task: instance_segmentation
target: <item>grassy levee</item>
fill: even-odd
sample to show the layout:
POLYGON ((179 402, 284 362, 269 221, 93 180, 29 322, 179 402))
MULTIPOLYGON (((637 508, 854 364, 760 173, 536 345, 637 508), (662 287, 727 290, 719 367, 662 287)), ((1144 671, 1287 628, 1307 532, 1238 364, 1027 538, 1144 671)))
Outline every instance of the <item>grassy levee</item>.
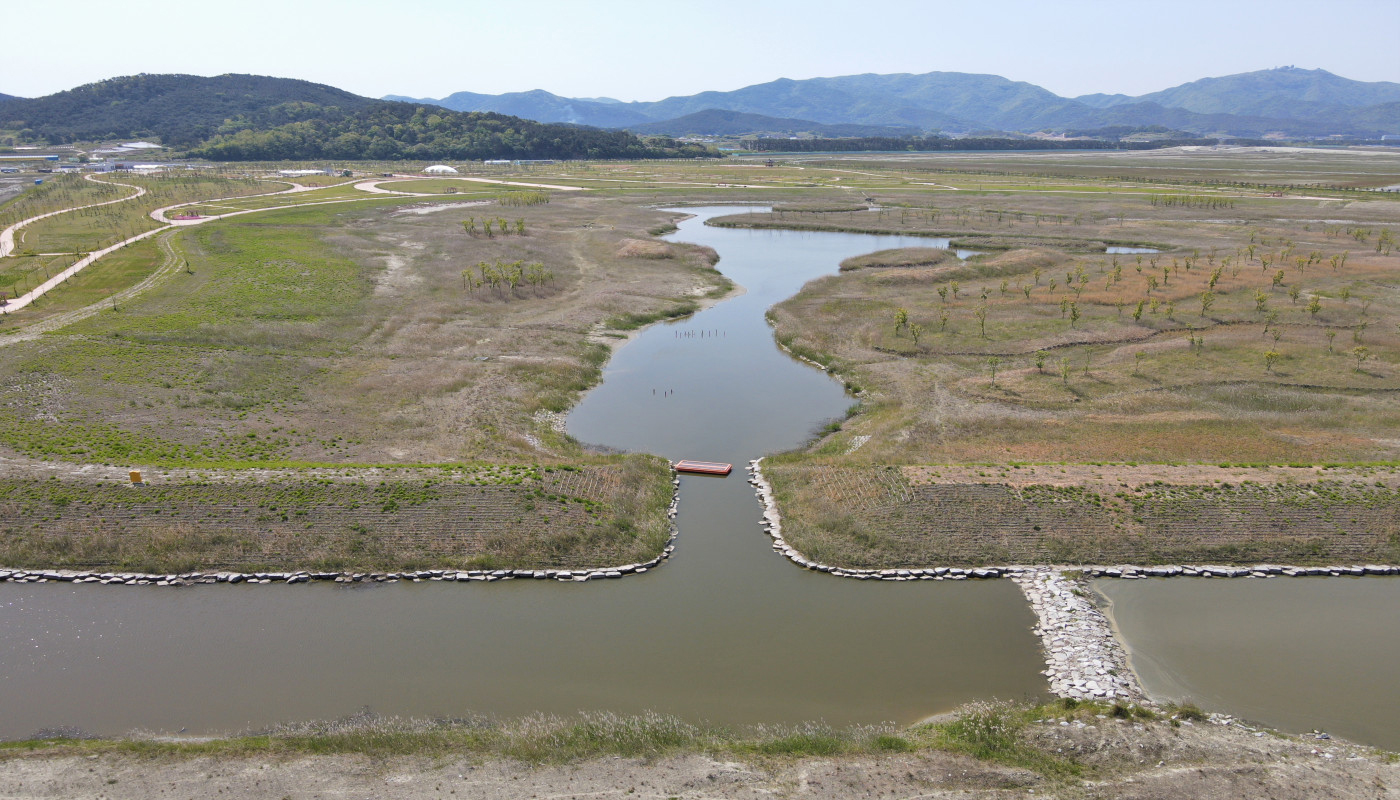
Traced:
POLYGON ((1105 474, 1140 464, 1307 464, 1380 464, 1383 473, 1400 459, 1400 300, 1392 277, 1400 264, 1400 208, 1390 199, 1262 198, 1203 186, 1175 195, 1119 193, 1110 196, 996 191, 920 194, 894 189, 880 194, 882 209, 862 211, 746 213, 718 220, 719 224, 938 235, 985 251, 963 262, 892 250, 846 260, 842 273, 814 281, 768 313, 778 340, 796 354, 825 365, 861 397, 860 412, 803 450, 766 461, 785 518, 784 536, 808 557, 836 565, 870 567, 1062 562, 1332 563, 1400 560, 1400 499, 1389 476, 1378 488, 1365 470, 1299 478, 1297 488, 1184 484, 1151 488, 1154 478, 1139 476, 1104 491, 1076 494, 1073 487, 1009 485, 1002 479, 962 474, 957 481, 927 481, 857 503, 842 492, 913 465, 1105 464, 1105 474), (1111 255, 1102 250, 1111 243, 1157 246, 1161 253, 1111 255))
POLYGON ((946 262, 954 256, 946 249, 917 247, 912 247, 879 251, 864 255, 847 258, 840 263, 840 270, 844 272, 859 269, 898 267, 906 268, 935 266, 946 262))
MULTIPOLYGON (((395 565, 599 566, 653 558, 665 543, 670 485, 665 465, 637 458, 590 455, 556 428, 554 417, 597 381, 609 351, 599 327, 628 313, 651 314, 728 287, 705 249, 665 244, 663 257, 634 258, 623 243, 666 220, 664 215, 607 198, 577 198, 529 208, 486 208, 511 220, 510 235, 465 232, 459 209, 435 211, 418 199, 374 200, 273 211, 182 229, 169 242, 189 265, 125 304, 0 351, 0 448, 18 459, 152 468, 213 470, 212 489, 189 477, 155 482, 144 495, 87 484, 76 469, 62 475, 69 507, 34 498, 13 506, 0 562, 16 565, 119 566, 129 570, 204 566, 388 568, 395 565), (230 476, 250 468, 305 469, 372 464, 471 464, 481 461, 540 473, 533 488, 488 489, 448 480, 432 501, 384 510, 375 485, 321 487, 330 504, 306 501, 292 513, 276 498, 316 488, 310 475, 269 478, 263 486, 230 476), (610 490, 593 494, 554 490, 547 470, 572 464, 592 474, 624 470, 633 481, 598 480, 610 490), (481 265, 539 264, 536 283, 478 285, 481 265)), ((153 247, 123 251, 135 270, 153 247)), ((5 490, 26 497, 32 488, 22 481, 5 490)))
POLYGON ((1269 468, 1164 467, 1116 465, 1074 468, 1074 479, 1055 480, 1056 467, 915 468, 835 465, 780 457, 764 467, 784 514, 784 537, 807 557, 838 567, 871 568, 1053 563, 1070 564, 1272 563, 1310 565, 1400 562, 1400 470, 1393 466, 1328 470, 1323 477, 1305 473, 1281 483, 1269 468), (1132 472, 1139 481, 1156 470, 1164 480, 1125 484, 1125 473, 1132 472))
POLYGON ((442 719, 383 717, 367 712, 335 720, 288 724, 229 737, 189 739, 136 735, 123 738, 83 738, 81 731, 45 731, 28 740, 0 743, 0 762, 25 783, 96 796, 143 797, 182 787, 238 796, 264 796, 268 785, 317 785, 347 796, 376 796, 408 774, 417 787, 434 786, 437 793, 509 797, 611 795, 690 796, 698 785, 706 796, 788 796, 797 785, 822 798, 860 795, 998 797, 1014 794, 1069 798, 1107 796, 1238 796, 1241 764, 1248 761, 1250 790, 1276 796, 1370 797, 1394 772, 1395 755, 1347 743, 1259 731, 1251 725, 1206 725, 1207 715, 1191 705, 1152 709, 1134 705, 1066 700, 1052 704, 976 703, 925 725, 838 727, 819 722, 727 728, 653 712, 630 716, 600 713, 503 719, 473 715, 442 719))
POLYGON ((950 239, 950 246, 961 249, 1002 250, 1031 247, 1050 247, 1077 253, 1097 253, 1110 246, 1151 246, 1156 243, 1114 238, 1090 239, 1046 233, 994 233, 941 228, 917 224, 907 215, 904 222, 897 221, 889 209, 838 212, 794 212, 790 211, 733 215, 713 219, 706 223, 718 227, 790 230, 798 230, 916 236, 950 239))
POLYGON ((393 191, 430 194, 499 194, 502 188, 469 180, 434 178, 394 180, 384 182, 381 188, 393 191))
POLYGON ((352 572, 415 569, 587 568, 639 562, 654 557, 668 541, 669 467, 663 460, 640 455, 576 465, 475 465, 364 470, 286 469, 240 479, 236 472, 160 478, 143 487, 76 479, 0 478, 0 503, 6 522, 0 525, 0 562, 11 567, 94 569, 165 574, 222 570, 249 572, 294 569, 352 572))
POLYGON ((844 727, 812 722, 744 728, 725 727, 654 713, 630 716, 607 713, 582 713, 572 717, 541 715, 512 719, 473 717, 454 719, 410 719, 363 714, 334 721, 296 723, 234 737, 185 741, 136 737, 115 739, 43 738, 0 743, 0 759, 71 754, 183 758, 352 754, 384 758, 407 755, 440 758, 454 756, 503 757, 531 764, 568 764, 606 756, 653 759, 690 752, 746 758, 787 758, 934 753, 958 754, 1058 782, 1112 774, 1138 761, 1129 748, 1073 748, 1068 754, 1054 728, 1077 720, 1153 730, 1158 736, 1180 726, 1181 720, 1204 720, 1204 715, 1192 706, 1159 712, 1136 705, 1072 701, 1038 705, 1026 703, 975 703, 937 721, 903 728, 891 724, 844 727))
MULTIPOLYGON (((36 323, 107 301, 145 280, 163 267, 180 267, 176 262, 182 258, 178 240, 168 238, 164 233, 132 244, 108 255, 67 280, 62 286, 39 297, 19 314, 0 314, 0 337, 11 336, 36 323)), ((71 265, 78 256, 44 259, 15 259, 21 262, 49 261, 23 282, 13 284, 12 294, 17 296, 71 265)), ((0 273, 0 282, 13 273, 0 273)))

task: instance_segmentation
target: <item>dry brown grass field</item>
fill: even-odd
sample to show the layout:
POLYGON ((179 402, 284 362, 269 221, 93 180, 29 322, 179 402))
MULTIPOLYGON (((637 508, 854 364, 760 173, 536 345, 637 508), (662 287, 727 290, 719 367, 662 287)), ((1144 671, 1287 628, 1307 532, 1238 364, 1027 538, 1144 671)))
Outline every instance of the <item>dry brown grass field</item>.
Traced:
MULTIPOLYGON (((1337 522, 1355 491, 1377 508, 1393 508, 1394 486, 1371 487, 1359 471, 1327 476, 1344 488, 1314 512, 1314 533, 1257 546, 1243 516, 1224 540, 1189 538, 1169 511, 1153 511, 1154 479, 1136 477, 1094 502, 984 476, 907 482, 902 508, 854 506, 834 525, 827 490, 876 470, 962 464, 1202 464, 1377 463, 1387 470, 1400 456, 1399 204, 1372 188, 1400 183, 1400 157, 1385 152, 1193 151, 1188 152, 806 156, 764 161, 595 163, 461 168, 479 177, 585 187, 526 199, 535 189, 421 179, 396 186, 459 192, 427 198, 371 196, 328 177, 323 188, 286 198, 308 206, 240 216, 164 235, 124 250, 46 298, 31 314, 4 317, 10 345, 0 348, 0 450, 15 463, 59 462, 200 469, 479 463, 608 467, 558 431, 559 416, 597 379, 610 347, 646 322, 685 312, 728 291, 711 251, 654 239, 671 226, 663 204, 765 202, 775 210, 738 214, 720 224, 904 233, 947 239, 971 258, 923 248, 858 257, 770 311, 780 342, 830 367, 861 399, 860 413, 804 450, 770 462, 798 544, 806 524, 814 551, 856 563, 1127 558, 1386 558, 1396 544, 1367 514, 1337 522), (1006 539, 1019 526, 967 517, 963 549, 949 550, 935 524, 946 517, 950 484, 981 488, 1023 510, 1043 505, 1076 525, 1030 520, 1020 542, 1006 539), (1107 247, 1151 248, 1161 252, 1108 254, 1107 247)), ((181 186, 182 199, 280 187, 230 176, 181 186)), ((1190 491, 1260 509, 1274 501, 1235 487, 1199 486, 1190 491)), ((27 234, 77 242, 91 221, 80 215, 27 234)), ((22 195, 0 211, 18 216, 62 198, 22 195)), ((211 203, 209 210, 268 207, 281 197, 211 203)), ((73 201, 108 197, 109 190, 63 185, 73 201)), ((398 165, 366 165, 370 173, 402 171, 398 165)), ((468 547, 451 558, 489 556, 468 547)))
MULTIPOLYGON (((987 156, 960 172, 957 159, 923 159, 916 167, 964 187, 961 192, 872 187, 870 208, 799 210, 793 205, 721 218, 721 225, 915 234, 950 240, 952 246, 978 252, 966 260, 923 258, 917 248, 847 259, 841 274, 814 281, 770 312, 778 339, 795 352, 827 366, 861 395, 861 412, 803 452, 770 460, 792 543, 809 556, 860 566, 948 563, 1214 560, 1230 562, 1400 559, 1400 535, 1392 524, 1400 499, 1393 484, 1376 487, 1357 471, 1331 477, 1364 493, 1306 502, 1290 495, 1317 496, 1319 483, 1275 493, 1199 486, 1141 489, 1168 476, 1127 481, 1116 491, 1071 498, 1062 486, 1012 487, 991 475, 932 481, 856 505, 835 499, 833 486, 863 484, 892 465, 1112 463, 1107 472, 1134 470, 1126 464, 1393 464, 1400 456, 1400 204, 1390 197, 1312 187, 1328 157, 1303 158, 1292 188, 1280 193, 1238 183, 1289 182, 1289 168, 1269 153, 1205 182, 1199 157, 1188 155, 1175 173, 1160 154, 1151 172, 1134 156, 1095 172, 1080 158, 1010 158, 994 176, 987 156), (1173 491, 1203 498, 1199 509, 1158 502, 1173 491), (967 180, 1001 181, 968 192, 967 180), (1111 246, 1160 252, 1108 253, 1111 246), (1111 499, 1124 490, 1151 496, 1111 499)), ((909 165, 866 158, 861 163, 873 174, 909 165)), ((1393 167, 1387 156, 1376 163, 1384 181, 1393 167)), ((1356 176, 1350 187, 1376 184, 1356 176)))
MULTIPOLYGON (((383 512, 373 502, 374 485, 331 491, 290 519, 281 511, 238 517, 287 487, 235 482, 206 515, 204 490, 186 482, 152 483, 144 505, 110 499, 64 508, 42 499, 11 506, 0 561, 36 566, 45 561, 76 566, 352 565, 382 568, 426 563, 531 566, 624 563, 654 556, 665 543, 669 474, 661 462, 591 454, 558 430, 558 416, 597 380, 611 344, 623 342, 639 316, 671 314, 729 290, 707 249, 652 241, 647 231, 666 225, 670 216, 607 196, 572 196, 530 206, 464 205, 454 199, 384 198, 362 193, 359 200, 242 216, 165 234, 105 260, 47 299, 52 307, 97 303, 74 316, 7 315, 13 340, 0 350, 1 446, 13 463, 53 462, 244 471, 270 465, 289 469, 384 464, 506 465, 532 472, 567 467, 592 471, 631 469, 633 479, 604 481, 592 494, 554 491, 542 477, 531 490, 445 488, 455 499, 383 512), (108 306, 88 284, 114 291, 144 278, 164 261, 178 266, 142 294, 108 306), (468 492, 505 493, 474 505, 501 507, 501 513, 470 514, 468 492), (561 511, 530 497, 535 492, 567 498, 561 511), (46 320, 41 336, 26 335, 26 324, 46 320)), ((74 472, 64 476, 60 500, 97 491, 74 472)))

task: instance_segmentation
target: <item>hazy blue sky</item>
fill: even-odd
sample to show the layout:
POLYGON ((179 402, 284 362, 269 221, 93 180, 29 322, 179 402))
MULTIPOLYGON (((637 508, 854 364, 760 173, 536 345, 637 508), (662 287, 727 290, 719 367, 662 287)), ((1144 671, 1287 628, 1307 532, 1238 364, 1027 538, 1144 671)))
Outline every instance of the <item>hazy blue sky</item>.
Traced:
POLYGON ((1065 96, 1096 92, 1140 94, 1200 78, 1284 65, 1323 68, 1352 79, 1400 81, 1400 0, 1211 1, 988 0, 928 1, 722 0, 594 0, 585 3, 542 0, 246 0, 223 2, 52 0, 48 2, 11 2, 0 16, 0 92, 34 97, 120 74, 177 72, 210 75, 233 72, 301 78, 376 97, 389 93, 436 98, 459 90, 493 93, 541 88, 566 96, 610 96, 625 100, 649 100, 712 89, 729 90, 782 77, 799 78, 865 73, 949 71, 988 73, 1036 83, 1065 96))

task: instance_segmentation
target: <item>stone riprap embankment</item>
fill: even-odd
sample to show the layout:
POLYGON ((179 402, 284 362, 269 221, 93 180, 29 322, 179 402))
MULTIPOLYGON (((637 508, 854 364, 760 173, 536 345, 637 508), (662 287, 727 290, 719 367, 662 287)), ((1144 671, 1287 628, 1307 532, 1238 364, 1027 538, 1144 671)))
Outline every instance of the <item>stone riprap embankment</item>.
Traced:
POLYGON ((1375 564, 1360 565, 1294 566, 1259 564, 1246 566, 1204 565, 1164 565, 1137 567, 1133 566, 1085 566, 1072 568, 1087 577, 1102 578, 1140 579, 1154 577, 1246 578, 1349 576, 1356 577, 1372 575, 1400 575, 1400 566, 1375 564))
POLYGON ((1046 675, 1052 692, 1058 696, 1090 700, 1123 700, 1144 703, 1146 699, 1106 616, 1093 605, 1090 592, 1080 581, 1069 578, 1060 570, 1051 567, 1021 570, 1011 577, 1026 596, 1037 618, 1033 632, 1039 637, 1047 663, 1046 675))
MULTIPOLYGON (((958 580, 1014 576, 1040 568, 1016 565, 992 566, 970 568, 944 567, 871 569, 838 567, 813 561, 794 548, 783 536, 782 519, 769 482, 762 473, 761 458, 748 463, 749 483, 754 486, 764 510, 761 526, 772 539, 774 549, 802 567, 843 577, 865 580, 958 580)), ((1400 565, 1360 564, 1317 566, 1296 566, 1258 564, 1245 566, 1203 565, 1106 566, 1102 565, 1078 565, 1061 567, 1091 578, 1101 577, 1131 579, 1155 577, 1250 578, 1334 576, 1400 575, 1400 565)))
POLYGON ((764 510, 761 526, 773 540, 773 548, 800 566, 808 569, 860 580, 881 580, 900 581, 923 580, 961 580, 999 577, 1023 569, 1019 567, 954 568, 945 567, 904 569, 866 569, 835 567, 810 560, 790 545, 783 537, 781 517, 770 485, 761 473, 761 458, 748 462, 749 483, 754 486, 764 510))
POLYGON ((195 572, 175 574, 158 574, 123 572, 92 572, 68 570, 0 570, 0 582, 31 583, 64 582, 85 584, 182 586, 223 583, 232 584, 290 584, 324 581, 339 583, 376 583, 406 581, 488 582, 518 579, 549 579, 566 582, 583 582, 596 579, 620 578, 626 575, 644 573, 664 562, 674 550, 674 545, 668 545, 664 553, 652 561, 590 570, 522 569, 478 570, 429 570, 394 572, 332 572, 310 571, 241 573, 237 572, 195 572))

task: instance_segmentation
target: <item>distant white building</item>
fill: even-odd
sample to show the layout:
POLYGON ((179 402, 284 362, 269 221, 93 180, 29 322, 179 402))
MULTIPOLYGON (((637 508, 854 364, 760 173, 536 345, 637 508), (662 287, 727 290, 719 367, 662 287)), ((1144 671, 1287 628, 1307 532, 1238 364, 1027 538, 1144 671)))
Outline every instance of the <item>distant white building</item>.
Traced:
POLYGON ((439 164, 427 167, 422 171, 426 174, 459 174, 457 170, 451 166, 439 164))
POLYGON ((286 177, 300 177, 316 175, 325 175, 332 174, 332 171, 328 169, 287 169, 278 171, 279 176, 286 177))

